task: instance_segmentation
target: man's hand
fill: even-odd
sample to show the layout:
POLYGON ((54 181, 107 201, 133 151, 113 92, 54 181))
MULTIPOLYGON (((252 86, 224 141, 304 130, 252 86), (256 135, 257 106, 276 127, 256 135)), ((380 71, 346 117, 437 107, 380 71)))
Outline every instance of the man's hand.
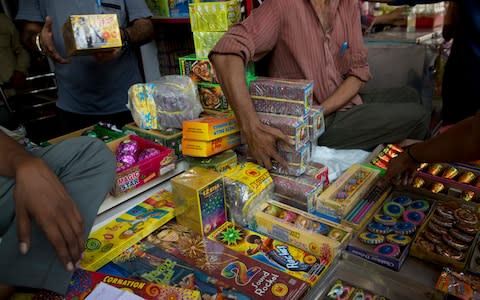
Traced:
POLYGON ((28 156, 22 157, 16 168, 14 196, 16 207, 16 212, 18 236, 20 252, 24 254, 28 252, 31 241, 31 229, 33 219, 43 231, 50 242, 55 249, 59 258, 68 271, 73 271, 76 263, 80 260, 84 247, 84 241, 83 236, 84 230, 82 217, 74 202, 70 197, 60 181, 43 160, 33 157, 28 156))
POLYGON ((402 184, 403 185, 408 185, 412 184, 416 171, 419 166, 409 156, 406 151, 401 153, 390 161, 387 172, 385 176, 382 180, 382 184, 386 185, 391 182, 396 185, 402 184))
POLYGON ((118 48, 111 51, 99 52, 93 54, 93 55, 97 61, 103 63, 114 60, 120 56, 122 49, 118 48))
POLYGON ((53 22, 51 17, 47 16, 44 24, 42 29, 40 33, 40 45, 43 50, 45 55, 52 59, 54 61, 61 64, 67 64, 70 62, 61 56, 55 47, 52 26, 53 22))
POLYGON ((247 129, 242 131, 244 134, 248 145, 249 153, 257 162, 269 170, 272 168, 272 159, 276 161, 285 168, 288 168, 288 164, 279 154, 277 148, 277 142, 283 141, 287 145, 291 145, 291 142, 288 137, 279 130, 258 122, 255 124, 249 124, 247 129))

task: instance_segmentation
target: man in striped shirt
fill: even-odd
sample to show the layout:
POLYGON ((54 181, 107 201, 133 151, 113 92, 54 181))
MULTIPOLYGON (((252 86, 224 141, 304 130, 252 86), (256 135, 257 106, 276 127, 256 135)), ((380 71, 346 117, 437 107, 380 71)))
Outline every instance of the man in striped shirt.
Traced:
POLYGON ((284 160, 279 157, 276 147, 277 140, 287 141, 287 137, 278 130, 260 123, 251 100, 243 74, 245 66, 249 61, 268 60, 268 76, 292 79, 308 79, 314 81, 314 103, 323 107, 326 118, 326 132, 318 141, 319 145, 338 148, 370 149, 381 143, 398 142, 406 138, 423 139, 427 132, 429 115, 421 105, 419 96, 413 89, 402 88, 385 91, 378 90, 368 95, 359 96, 359 93, 365 82, 371 78, 367 61, 367 52, 363 42, 358 5, 357 0, 267 0, 245 20, 230 29, 211 52, 210 56, 225 94, 234 110, 249 147, 250 154, 266 167, 271 168, 271 158, 285 164, 284 160))

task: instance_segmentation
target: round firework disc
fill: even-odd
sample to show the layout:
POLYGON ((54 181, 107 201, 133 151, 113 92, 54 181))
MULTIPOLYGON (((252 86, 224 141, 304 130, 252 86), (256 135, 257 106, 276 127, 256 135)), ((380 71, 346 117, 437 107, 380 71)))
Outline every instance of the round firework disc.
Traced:
POLYGON ((427 225, 430 230, 437 234, 442 234, 447 233, 447 229, 441 226, 436 224, 433 222, 429 222, 428 225, 427 225))
POLYGON ((378 245, 374 250, 374 252, 380 254, 384 256, 391 257, 395 257, 399 255, 400 253, 400 247, 397 245, 389 243, 383 243, 385 244, 378 245))
POLYGON ((438 214, 434 214, 431 219, 431 223, 432 222, 440 226, 447 228, 452 228, 454 223, 453 220, 448 219, 443 217, 438 214))
POLYGON ((424 212, 428 211, 428 210, 430 207, 430 205, 428 201, 424 200, 415 200, 417 201, 413 201, 408 207, 408 210, 416 210, 424 212))
POLYGON ((394 225, 393 230, 396 233, 402 235, 408 235, 414 233, 416 229, 416 227, 413 223, 409 222, 396 222, 398 223, 394 225))
POLYGON ((382 224, 386 226, 392 226, 397 223, 397 219, 391 216, 382 214, 378 214, 374 216, 374 220, 378 223, 382 224))
POLYGON ((438 234, 433 233, 429 231, 427 231, 424 233, 424 237, 428 240, 434 244, 438 244, 442 242, 442 239, 440 235, 438 234))
POLYGON ((467 209, 463 208, 459 208, 454 211, 454 216, 460 221, 466 224, 471 225, 476 225, 478 222, 478 218, 476 214, 471 211, 467 209))
POLYGON ((406 210, 403 215, 403 220, 406 222, 410 222, 417 226, 421 224, 425 218, 425 214, 421 211, 411 210, 406 210))
POLYGON ((325 235, 326 234, 328 234, 329 230, 330 230, 328 226, 322 223, 317 222, 313 222, 311 226, 311 230, 317 233, 325 235))
POLYGON ((375 222, 371 222, 367 227, 368 231, 379 234, 386 234, 391 232, 391 227, 385 225, 380 223, 375 222))
POLYGON ((397 203, 405 207, 406 207, 412 203, 412 199, 410 197, 403 195, 399 195, 401 196, 398 196, 394 199, 391 201, 397 203))
POLYGON ((393 202, 389 202, 384 204, 383 210, 385 214, 396 218, 401 217, 404 211, 404 207, 401 205, 397 203, 393 202))
POLYGON ((364 232, 359 235, 359 240, 365 244, 376 245, 383 243, 385 240, 385 236, 370 232, 364 232))
POLYGON ((342 241, 340 240, 344 237, 345 233, 344 231, 338 229, 332 228, 328 234, 328 237, 338 241, 342 241))
POLYGON ((436 207, 436 213, 444 218, 446 218, 450 220, 455 220, 454 211, 454 209, 448 205, 440 205, 436 207))
POLYGON ((409 236, 394 234, 389 234, 386 239, 387 239, 388 242, 399 245, 400 246, 404 246, 408 245, 411 241, 411 239, 409 236))
POLYGON ((455 228, 453 228, 449 230, 450 235, 456 239, 463 242, 467 243, 471 243, 473 241, 474 237, 474 236, 467 234, 455 228))

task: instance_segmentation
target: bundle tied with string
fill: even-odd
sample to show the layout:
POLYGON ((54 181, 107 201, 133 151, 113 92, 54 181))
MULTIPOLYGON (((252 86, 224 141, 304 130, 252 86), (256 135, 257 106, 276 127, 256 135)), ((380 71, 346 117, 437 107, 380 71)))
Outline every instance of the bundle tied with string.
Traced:
POLYGON ((158 129, 177 128, 181 129, 183 121, 197 118, 202 111, 197 88, 193 81, 187 76, 174 75, 162 76, 158 81, 142 84, 136 84, 130 87, 128 92, 129 96, 128 106, 131 111, 134 120, 138 127, 145 129, 158 129))

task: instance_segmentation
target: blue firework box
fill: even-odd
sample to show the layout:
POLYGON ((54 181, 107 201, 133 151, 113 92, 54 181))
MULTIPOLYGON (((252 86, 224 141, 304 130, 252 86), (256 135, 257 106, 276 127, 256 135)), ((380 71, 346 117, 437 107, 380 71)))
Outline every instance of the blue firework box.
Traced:
POLYGON ((370 218, 370 220, 359 231, 356 236, 349 244, 346 250, 353 254, 375 263, 396 271, 400 270, 405 260, 408 256, 410 248, 418 233, 421 226, 432 212, 436 200, 403 188, 398 188, 393 190, 384 202, 370 218))

